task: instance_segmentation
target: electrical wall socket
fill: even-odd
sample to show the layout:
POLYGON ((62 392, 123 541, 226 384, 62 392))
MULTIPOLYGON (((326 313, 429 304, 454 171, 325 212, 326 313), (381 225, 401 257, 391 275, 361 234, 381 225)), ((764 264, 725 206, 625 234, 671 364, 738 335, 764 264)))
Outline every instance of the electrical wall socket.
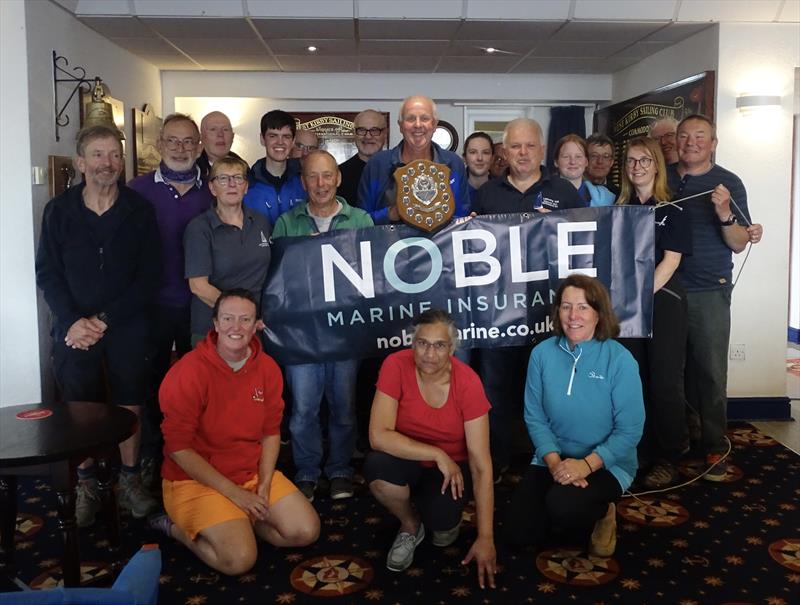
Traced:
POLYGON ((729 351, 729 360, 744 361, 746 358, 746 348, 745 344, 731 344, 729 351))

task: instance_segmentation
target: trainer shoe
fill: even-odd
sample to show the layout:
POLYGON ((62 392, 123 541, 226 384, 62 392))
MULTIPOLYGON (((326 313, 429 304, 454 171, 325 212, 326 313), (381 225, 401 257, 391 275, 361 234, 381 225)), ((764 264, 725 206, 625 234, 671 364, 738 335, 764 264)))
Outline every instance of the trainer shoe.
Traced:
POLYGON ((448 530, 438 531, 433 531, 432 541, 433 545, 439 547, 447 547, 454 543, 457 539, 460 533, 461 521, 459 521, 457 525, 448 530))
POLYGON ((134 518, 142 518, 158 509, 160 505, 143 487, 140 473, 135 473, 121 472, 119 476, 119 482, 118 499, 119 507, 129 510, 134 518))
POLYGON ((589 550, 590 554, 599 557, 611 557, 614 553, 616 545, 616 509, 614 503, 610 503, 607 514, 595 524, 590 540, 590 546, 589 550))
POLYGON ((313 502, 314 500, 317 483, 313 481, 298 481, 296 485, 300 492, 307 498, 309 502, 313 502))
POLYGON ((419 528, 416 535, 401 531, 397 535, 389 551, 387 558, 387 568, 392 571, 400 572, 405 570, 412 564, 415 549, 423 540, 425 536, 424 525, 420 522, 419 528))
POLYGON ((708 454, 706 457, 706 464, 710 466, 704 477, 707 481, 720 482, 725 480, 727 475, 728 466, 722 454, 708 454))
POLYGON ((658 489, 667 487, 672 485, 677 481, 678 475, 678 471, 674 464, 664 460, 661 460, 652 466, 641 482, 649 489, 658 489))
POLYGON ((87 480, 79 480, 76 489, 76 500, 75 513, 77 526, 81 528, 90 526, 94 523, 97 512, 101 509, 101 504, 98 492, 97 482, 94 478, 87 480))
POLYGON ((347 477, 334 477, 330 482, 330 497, 334 500, 350 498, 354 495, 353 484, 352 480, 347 477))

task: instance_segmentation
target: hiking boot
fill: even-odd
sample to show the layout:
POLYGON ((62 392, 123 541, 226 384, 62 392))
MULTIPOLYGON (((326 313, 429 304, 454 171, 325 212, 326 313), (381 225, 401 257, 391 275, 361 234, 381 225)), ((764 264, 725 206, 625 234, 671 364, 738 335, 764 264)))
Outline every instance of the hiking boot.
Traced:
POLYGON ((416 535, 401 531, 397 535, 389 551, 387 558, 387 568, 392 571, 400 572, 405 570, 412 564, 415 549, 423 540, 425 536, 424 525, 420 522, 419 528, 416 535))
POLYGON ((722 454, 708 454, 706 457, 706 463, 709 467, 704 476, 707 481, 720 482, 726 480, 727 474, 728 466, 722 454))
POLYGON ((607 514, 595 524, 590 540, 590 546, 589 550, 590 554, 599 557, 611 557, 614 553, 616 545, 616 509, 614 503, 609 503, 607 514))
POLYGON ((296 483, 296 485, 300 492, 307 498, 309 502, 313 502, 314 500, 317 483, 313 481, 300 481, 296 483))
POLYGON ((643 485, 650 489, 655 489, 664 488, 672 485, 678 480, 678 471, 675 465, 667 461, 662 460, 653 465, 642 481, 643 485))
POLYGON ((336 477, 330 480, 330 497, 334 500, 350 498, 354 495, 353 484, 352 480, 347 477, 336 477))
POLYGON ((134 518, 142 518, 153 512, 159 508, 159 504, 143 487, 140 473, 135 473, 121 472, 119 476, 119 480, 118 501, 119 507, 129 510, 134 518))
POLYGON ((452 545, 457 539, 460 533, 461 521, 454 527, 448 530, 438 531, 433 531, 432 541, 433 545, 439 547, 446 547, 452 545))
POLYGON ((80 528, 91 526, 94 523, 96 515, 101 508, 101 506, 96 479, 89 479, 87 480, 79 480, 76 489, 76 500, 75 513, 77 525, 80 528))

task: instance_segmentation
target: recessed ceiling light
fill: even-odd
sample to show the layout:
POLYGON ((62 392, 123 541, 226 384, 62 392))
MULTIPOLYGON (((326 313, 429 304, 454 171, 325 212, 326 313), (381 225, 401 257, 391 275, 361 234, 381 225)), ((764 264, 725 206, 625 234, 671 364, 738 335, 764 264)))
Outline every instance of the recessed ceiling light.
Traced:
POLYGON ((493 47, 489 47, 485 49, 485 52, 489 54, 492 54, 498 51, 493 47))
POLYGON ((312 45, 313 46, 308 46, 307 49, 310 52, 315 52, 317 51, 317 47, 312 45))

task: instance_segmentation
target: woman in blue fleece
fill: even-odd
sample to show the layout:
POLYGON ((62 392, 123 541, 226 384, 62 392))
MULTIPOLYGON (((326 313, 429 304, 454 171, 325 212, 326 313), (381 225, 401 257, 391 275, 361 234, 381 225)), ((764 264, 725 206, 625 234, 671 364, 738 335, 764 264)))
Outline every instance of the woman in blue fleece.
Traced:
POLYGON ((507 541, 515 545, 532 544, 540 546, 551 531, 585 537, 591 531, 589 553, 603 557, 612 556, 616 545, 616 519, 615 502, 633 481, 637 466, 636 448, 642 434, 644 419, 643 395, 637 365, 630 353, 613 339, 620 331, 606 288, 597 279, 573 274, 560 285, 553 307, 554 336, 538 345, 532 352, 528 367, 525 395, 525 421, 535 448, 534 457, 512 498, 504 527, 507 541))

